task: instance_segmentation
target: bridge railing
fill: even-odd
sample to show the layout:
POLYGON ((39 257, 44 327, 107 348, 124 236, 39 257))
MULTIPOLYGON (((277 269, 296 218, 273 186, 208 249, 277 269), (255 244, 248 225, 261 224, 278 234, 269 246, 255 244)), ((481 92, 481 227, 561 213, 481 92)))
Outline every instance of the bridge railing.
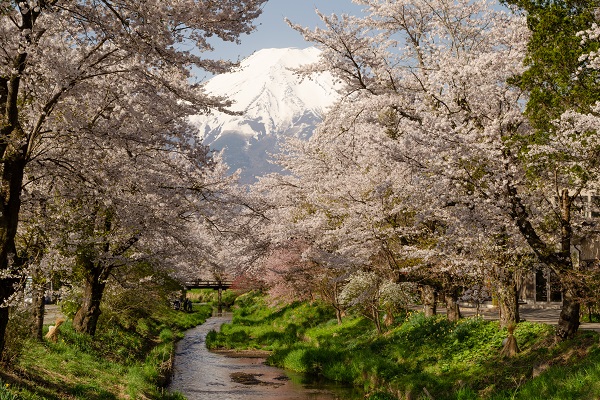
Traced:
POLYGON ((227 281, 205 280, 194 280, 192 281, 188 281, 184 283, 185 287, 189 289, 196 288, 219 289, 217 288, 227 289, 232 286, 232 281, 227 281))

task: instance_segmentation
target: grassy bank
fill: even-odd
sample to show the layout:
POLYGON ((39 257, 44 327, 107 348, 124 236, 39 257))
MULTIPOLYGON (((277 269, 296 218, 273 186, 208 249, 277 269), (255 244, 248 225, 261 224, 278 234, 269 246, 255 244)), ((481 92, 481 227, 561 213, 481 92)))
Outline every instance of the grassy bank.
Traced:
POLYGON ((24 343, 19 356, 10 370, 1 372, 0 400, 54 399, 178 399, 182 396, 165 392, 163 388, 171 372, 172 356, 176 340, 183 337, 184 331, 205 321, 212 312, 211 306, 195 305, 192 313, 171 310, 167 305, 155 305, 149 314, 109 319, 104 322, 94 338, 75 332, 69 322, 61 325, 58 343, 29 340, 24 343))
POLYGON ((223 326, 222 333, 211 333, 207 339, 209 346, 242 349, 261 349, 273 351, 268 362, 291 370, 322 375, 328 378, 364 387, 373 399, 400 398, 421 399, 597 399, 600 395, 600 354, 598 334, 591 332, 580 332, 576 339, 555 346, 553 328, 547 325, 527 322, 519 324, 514 333, 521 351, 516 357, 509 358, 499 355, 503 340, 507 337, 507 329, 500 329, 498 323, 475 318, 465 319, 455 323, 449 321, 443 316, 425 318, 422 313, 413 313, 399 318, 384 335, 378 335, 371 323, 359 317, 347 317, 342 325, 338 325, 332 312, 325 305, 300 303, 271 308, 267 307, 262 297, 245 295, 238 299, 232 324, 223 326))

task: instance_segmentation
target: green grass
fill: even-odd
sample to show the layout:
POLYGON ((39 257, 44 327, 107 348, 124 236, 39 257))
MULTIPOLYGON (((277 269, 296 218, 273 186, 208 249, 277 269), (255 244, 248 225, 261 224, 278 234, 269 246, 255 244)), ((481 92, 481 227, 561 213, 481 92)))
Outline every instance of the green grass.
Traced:
POLYGON ((498 322, 472 318, 451 322, 443 316, 426 317, 421 313, 412 313, 382 335, 378 335, 371 322, 357 316, 346 317, 342 325, 338 325, 332 312, 320 304, 296 303, 270 308, 260 296, 246 295, 239 299, 232 324, 224 325, 220 333, 212 332, 206 340, 212 348, 263 349, 272 351, 268 361, 272 364, 295 371, 321 375, 331 379, 362 387, 375 398, 397 397, 428 398, 426 391, 435 399, 597 399, 600 395, 600 354, 598 333, 580 332, 576 339, 555 345, 553 328, 547 325, 528 322, 519 323, 514 334, 522 352, 512 358, 501 357, 502 340, 507 337, 507 329, 500 329, 498 322), (534 367, 545 371, 533 380, 534 367))
MULTIPOLYGON (((187 291, 186 296, 189 299, 193 302, 198 303, 206 303, 211 305, 214 307, 218 307, 218 294, 217 290, 211 289, 191 289, 187 291)), ((229 289, 222 291, 221 304, 225 309, 229 309, 233 305, 235 300, 238 295, 236 291, 229 289)))
POLYGON ((58 343, 40 342, 31 339, 25 344, 23 352, 10 372, 4 375, 10 386, 0 388, 0 400, 7 399, 14 400, 61 399, 65 398, 93 400, 129 398, 134 399, 183 399, 182 395, 166 393, 163 388, 170 374, 172 356, 176 340, 183 337, 184 331, 205 321, 212 312, 210 306, 194 306, 194 313, 184 313, 171 310, 167 307, 156 307, 153 313, 142 318, 104 323, 94 338, 75 332, 69 321, 62 325, 58 343))

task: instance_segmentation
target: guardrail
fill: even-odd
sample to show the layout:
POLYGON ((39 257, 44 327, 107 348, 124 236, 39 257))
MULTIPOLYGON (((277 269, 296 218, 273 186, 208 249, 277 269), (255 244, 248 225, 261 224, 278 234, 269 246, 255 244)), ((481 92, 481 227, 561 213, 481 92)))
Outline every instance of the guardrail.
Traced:
POLYGON ((188 281, 184 283, 185 287, 188 289, 227 289, 231 287, 233 281, 226 281, 204 280, 197 280, 193 281, 188 281))

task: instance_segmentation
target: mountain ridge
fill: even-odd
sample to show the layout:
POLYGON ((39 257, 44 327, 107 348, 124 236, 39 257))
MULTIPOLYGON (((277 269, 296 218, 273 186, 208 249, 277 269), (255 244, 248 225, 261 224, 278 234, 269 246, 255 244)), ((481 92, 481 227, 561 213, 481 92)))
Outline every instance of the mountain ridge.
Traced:
POLYGON ((210 94, 227 97, 235 102, 230 110, 242 113, 242 115, 231 115, 219 112, 214 112, 208 115, 192 116, 191 121, 198 129, 198 134, 202 142, 217 150, 223 150, 225 160, 232 170, 240 169, 242 183, 252 183, 257 177, 281 169, 269 162, 269 154, 276 154, 281 143, 288 137, 308 138, 322 119, 326 111, 338 98, 337 85, 334 78, 329 74, 321 74, 308 77, 301 77, 292 70, 317 61, 321 51, 313 47, 304 49, 290 48, 260 50, 242 61, 237 69, 231 72, 215 76, 205 84, 205 90, 210 94))

